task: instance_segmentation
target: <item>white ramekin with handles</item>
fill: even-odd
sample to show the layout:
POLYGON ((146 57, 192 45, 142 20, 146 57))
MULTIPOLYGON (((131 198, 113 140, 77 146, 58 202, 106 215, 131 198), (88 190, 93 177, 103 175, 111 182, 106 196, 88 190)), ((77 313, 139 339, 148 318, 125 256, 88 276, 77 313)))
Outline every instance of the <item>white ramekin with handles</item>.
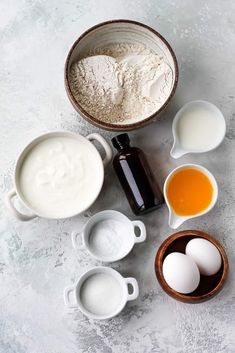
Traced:
POLYGON ((120 212, 113 210, 106 210, 98 213, 91 217, 85 225, 81 233, 77 232, 72 232, 72 244, 75 249, 84 248, 89 252, 89 254, 98 260, 105 262, 112 262, 120 260, 129 254, 136 243, 144 242, 146 238, 146 229, 145 225, 142 221, 138 220, 131 221, 130 219, 120 212), (98 224, 102 225, 103 232, 102 237, 94 235, 93 231, 98 224), (98 245, 97 249, 93 249, 91 245, 91 238, 96 237, 97 239, 95 240, 98 245), (108 223, 114 221, 116 224, 118 229, 111 229, 108 223), (125 228, 124 235, 122 233, 125 228), (110 246, 111 248, 111 254, 110 251, 110 246))
POLYGON ((68 132, 64 131, 56 131, 52 132, 46 133, 32 140, 23 150, 19 156, 16 163, 14 174, 14 188, 7 194, 5 198, 6 204, 9 209, 16 218, 22 221, 28 221, 38 216, 38 217, 58 219, 72 217, 83 212, 91 206, 98 196, 101 190, 103 184, 104 176, 104 169, 110 161, 112 157, 112 152, 111 148, 104 138, 100 135, 96 133, 89 134, 85 137, 77 133, 68 132), (22 194, 21 189, 19 183, 19 178, 20 170, 25 159, 31 149, 41 142, 52 137, 64 137, 76 139, 79 141, 84 141, 89 142, 94 152, 97 156, 97 166, 99 169, 99 173, 97 173, 97 178, 99 174, 99 187, 94 195, 93 199, 89 206, 87 206, 79 212, 71 214, 65 217, 49 217, 35 210, 34 210, 33 206, 29 204, 22 194), (14 205, 13 200, 16 197, 18 197, 23 205, 26 206, 29 211, 28 213, 24 213, 19 211, 14 205), (103 147, 105 154, 104 158, 102 159, 100 154, 92 142, 92 141, 96 141, 103 147))
POLYGON ((120 273, 110 267, 98 266, 92 268, 84 273, 78 280, 76 284, 69 286, 64 289, 64 301, 66 306, 70 308, 79 308, 82 313, 89 318, 94 319, 100 320, 109 319, 119 314, 124 308, 127 302, 134 300, 139 296, 139 288, 138 283, 136 279, 132 277, 124 278, 120 273), (121 288, 122 293, 119 304, 116 309, 108 314, 102 315, 98 315, 91 312, 86 309, 83 304, 80 297, 81 291, 82 286, 87 279, 96 274, 106 274, 111 276, 116 279, 119 284, 121 288), (129 293, 128 285, 132 287, 132 293, 129 293))
POLYGON ((218 186, 216 181, 214 177, 210 171, 204 167, 200 165, 194 164, 184 164, 182 165, 177 167, 173 170, 171 172, 167 177, 164 184, 164 196, 169 212, 169 225, 172 229, 176 229, 177 228, 182 224, 189 219, 198 217, 203 215, 209 212, 215 205, 217 201, 218 197, 218 186), (172 176, 178 172, 180 170, 192 168, 193 168, 200 171, 207 176, 211 183, 213 190, 213 196, 211 202, 207 208, 202 212, 198 213, 194 215, 186 216, 177 215, 174 211, 168 200, 167 193, 167 188, 170 180, 172 176))

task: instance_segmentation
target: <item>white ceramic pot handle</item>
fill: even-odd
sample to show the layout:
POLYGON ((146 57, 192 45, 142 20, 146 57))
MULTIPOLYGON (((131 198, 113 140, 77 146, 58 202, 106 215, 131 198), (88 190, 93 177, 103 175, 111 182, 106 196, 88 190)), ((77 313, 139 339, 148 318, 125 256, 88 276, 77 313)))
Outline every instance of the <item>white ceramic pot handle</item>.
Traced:
POLYGON ((92 133, 85 137, 90 141, 94 141, 95 140, 99 142, 103 148, 105 152, 105 156, 103 160, 104 167, 106 167, 111 160, 112 158, 112 152, 111 148, 104 138, 100 135, 96 133, 92 133))
POLYGON ((135 300, 139 295, 139 288, 137 280, 134 278, 130 277, 128 278, 124 278, 125 281, 127 285, 127 291, 128 289, 128 284, 132 286, 133 290, 133 291, 130 295, 128 290, 128 294, 127 301, 135 300))
POLYGON ((74 249, 80 249, 84 248, 84 243, 83 234, 80 232, 73 231, 71 234, 72 246, 73 244, 74 249), (80 241, 78 241, 78 236, 81 236, 80 241))
POLYGON ((18 219, 22 221, 28 221, 33 219, 34 218, 38 216, 34 214, 24 214, 20 212, 16 209, 12 200, 17 194, 15 190, 14 189, 12 190, 6 194, 5 199, 5 201, 6 205, 13 215, 18 219))
POLYGON ((138 237, 135 233, 135 229, 134 231, 135 239, 135 243, 139 243, 145 241, 146 237, 146 229, 145 225, 142 221, 136 220, 134 221, 132 221, 132 223, 134 227, 138 227, 140 231, 140 235, 138 237))
POLYGON ((66 287, 64 290, 64 302, 66 306, 70 308, 74 308, 77 307, 77 303, 75 302, 71 302, 71 294, 74 293, 75 295, 76 286, 74 285, 73 285, 66 287))

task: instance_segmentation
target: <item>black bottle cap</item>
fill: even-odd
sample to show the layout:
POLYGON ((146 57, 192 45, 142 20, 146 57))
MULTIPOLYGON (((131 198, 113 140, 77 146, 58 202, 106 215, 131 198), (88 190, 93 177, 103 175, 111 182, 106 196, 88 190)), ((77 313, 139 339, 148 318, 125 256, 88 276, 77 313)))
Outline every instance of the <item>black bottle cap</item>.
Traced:
POLYGON ((111 139, 113 146, 118 150, 122 149, 125 146, 129 145, 130 141, 129 137, 127 133, 122 133, 124 134, 120 134, 116 136, 111 139))

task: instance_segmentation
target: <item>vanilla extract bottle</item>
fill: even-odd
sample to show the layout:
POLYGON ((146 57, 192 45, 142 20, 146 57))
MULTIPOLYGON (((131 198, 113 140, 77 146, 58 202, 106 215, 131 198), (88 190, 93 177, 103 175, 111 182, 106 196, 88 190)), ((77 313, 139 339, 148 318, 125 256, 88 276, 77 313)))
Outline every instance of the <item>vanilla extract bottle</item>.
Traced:
POLYGON ((139 215, 149 212, 159 207, 165 202, 161 191, 157 183, 154 178, 144 152, 139 148, 130 146, 130 140, 128 134, 124 133, 112 138, 112 144, 118 151, 113 160, 113 166, 131 207, 134 214, 139 215))

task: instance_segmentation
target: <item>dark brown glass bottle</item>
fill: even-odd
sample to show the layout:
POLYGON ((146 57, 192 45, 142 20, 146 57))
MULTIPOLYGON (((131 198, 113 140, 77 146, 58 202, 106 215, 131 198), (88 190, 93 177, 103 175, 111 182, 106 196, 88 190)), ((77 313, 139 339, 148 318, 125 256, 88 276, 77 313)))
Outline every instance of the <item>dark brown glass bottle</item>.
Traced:
POLYGON ((118 151, 113 161, 113 165, 133 212, 138 215, 148 212, 159 207, 164 201, 163 196, 158 185, 154 179, 144 153, 138 148, 130 146, 130 142, 128 134, 124 133, 112 138, 112 144, 118 151))

